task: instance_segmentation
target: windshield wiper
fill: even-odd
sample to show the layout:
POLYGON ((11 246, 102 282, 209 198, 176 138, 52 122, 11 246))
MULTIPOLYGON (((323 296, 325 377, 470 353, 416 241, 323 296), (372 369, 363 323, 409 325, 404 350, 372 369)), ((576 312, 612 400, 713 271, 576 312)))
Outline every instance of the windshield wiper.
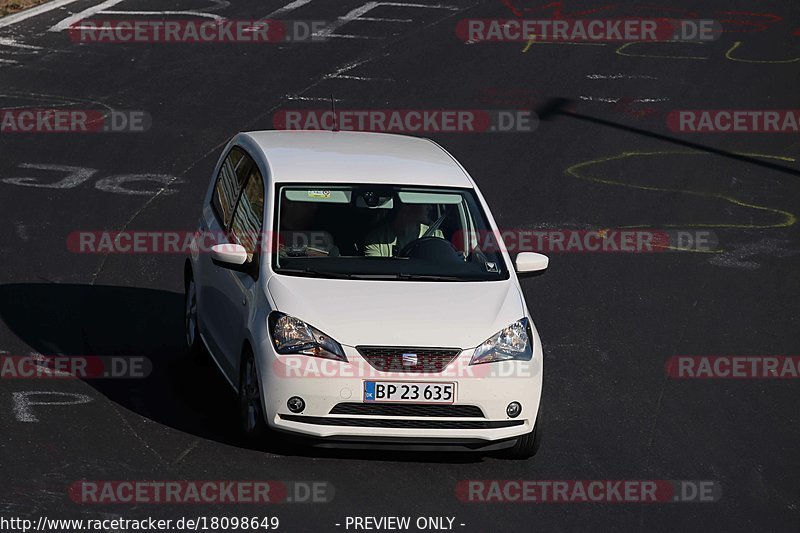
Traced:
POLYGON ((283 268, 276 270, 276 273, 281 274, 311 275, 315 277, 327 277, 341 279, 349 279, 354 278, 352 274, 339 272, 323 271, 309 268, 301 269, 286 269, 283 268))
POLYGON ((275 271, 279 274, 291 274, 318 277, 326 277, 338 279, 361 279, 384 280, 395 280, 400 279, 414 281, 474 281, 467 278, 463 278, 454 276, 401 273, 347 273, 319 270, 310 268, 300 269, 286 269, 282 268, 275 271))
POLYGON ((399 273, 395 276, 399 279, 411 280, 430 281, 470 281, 470 280, 455 276, 436 275, 416 274, 403 273, 399 273))

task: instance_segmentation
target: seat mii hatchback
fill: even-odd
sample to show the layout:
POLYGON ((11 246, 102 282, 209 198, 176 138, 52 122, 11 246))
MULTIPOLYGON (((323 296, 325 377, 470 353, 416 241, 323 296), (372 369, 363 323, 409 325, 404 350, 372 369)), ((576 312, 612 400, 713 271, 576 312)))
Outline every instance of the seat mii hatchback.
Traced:
POLYGON ((311 438, 315 444, 342 446, 389 445, 412 449, 502 449, 512 457, 529 457, 537 450, 537 424, 542 386, 542 347, 518 281, 518 275, 545 270, 549 259, 537 253, 519 253, 512 263, 484 198, 467 172, 446 150, 430 140, 398 135, 348 132, 266 131, 239 134, 228 143, 215 169, 185 267, 185 308, 186 342, 193 353, 208 353, 238 394, 242 429, 250 436, 266 439, 288 433, 311 438))

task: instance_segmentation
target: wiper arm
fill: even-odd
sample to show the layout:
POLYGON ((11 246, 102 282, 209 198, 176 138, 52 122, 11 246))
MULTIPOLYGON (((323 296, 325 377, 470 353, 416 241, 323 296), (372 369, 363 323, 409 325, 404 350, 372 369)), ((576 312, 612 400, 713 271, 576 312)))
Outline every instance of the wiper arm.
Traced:
POLYGON ((463 278, 455 276, 435 275, 415 274, 403 273, 399 273, 396 275, 398 279, 414 280, 427 281, 469 281, 463 278))
POLYGON ((309 268, 301 269, 289 269, 281 268, 275 272, 279 274, 285 273, 289 274, 310 275, 317 277, 327 277, 341 279, 350 279, 354 276, 351 274, 339 272, 323 271, 309 268))
POLYGON ((360 279, 389 280, 394 279, 426 281, 471 281, 457 276, 432 275, 421 275, 405 273, 392 273, 356 274, 337 272, 319 270, 310 268, 300 269, 281 269, 276 270, 277 274, 292 274, 317 277, 326 277, 338 279, 360 279))

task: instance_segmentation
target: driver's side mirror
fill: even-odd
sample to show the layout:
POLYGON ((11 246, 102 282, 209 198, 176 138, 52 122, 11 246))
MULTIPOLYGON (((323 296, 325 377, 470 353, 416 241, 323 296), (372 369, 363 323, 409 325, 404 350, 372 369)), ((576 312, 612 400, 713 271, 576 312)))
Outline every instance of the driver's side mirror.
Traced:
POLYGON ((515 262, 515 269, 518 274, 529 274, 543 271, 548 268, 549 258, 545 255, 533 252, 520 252, 517 256, 515 262))
POLYGON ((210 253, 213 264, 220 267, 243 272, 248 272, 252 270, 253 264, 248 262, 248 252, 242 245, 233 243, 228 243, 224 244, 218 244, 211 247, 210 253))

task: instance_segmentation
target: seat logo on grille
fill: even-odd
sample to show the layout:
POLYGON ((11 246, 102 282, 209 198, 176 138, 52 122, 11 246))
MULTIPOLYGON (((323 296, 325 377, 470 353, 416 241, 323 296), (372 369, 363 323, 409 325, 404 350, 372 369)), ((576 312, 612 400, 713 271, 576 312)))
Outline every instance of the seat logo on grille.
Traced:
POLYGON ((418 363, 418 358, 417 354, 411 353, 404 353, 401 357, 403 367, 404 366, 416 366, 418 363))

